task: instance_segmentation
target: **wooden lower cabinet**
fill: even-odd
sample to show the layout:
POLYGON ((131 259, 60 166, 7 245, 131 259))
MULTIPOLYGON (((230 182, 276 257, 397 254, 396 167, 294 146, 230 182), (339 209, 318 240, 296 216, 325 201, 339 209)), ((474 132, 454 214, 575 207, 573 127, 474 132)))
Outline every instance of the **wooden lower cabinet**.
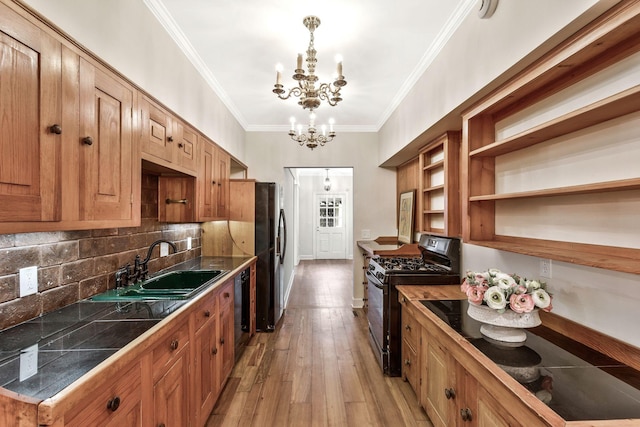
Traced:
POLYGON ((186 348, 172 359, 172 364, 168 369, 153 386, 153 412, 154 426, 186 426, 190 424, 189 391, 190 380, 189 375, 188 349, 186 348))
POLYGON ((218 343, 218 335, 217 296, 213 295, 205 300, 195 313, 194 368, 193 397, 192 402, 194 402, 198 426, 204 426, 221 390, 221 382, 219 364, 221 356, 218 343))
POLYGON ((420 382, 421 384, 420 370, 419 347, 421 340, 421 336, 422 330, 414 315, 409 310, 405 309, 406 305, 406 301, 401 300, 402 308, 401 314, 402 330, 402 377, 410 384, 420 401, 421 391, 420 382))
POLYGON ((220 324, 220 337, 219 341, 221 354, 220 363, 221 386, 232 371, 235 360, 234 331, 234 280, 229 280, 222 288, 219 294, 220 324))
POLYGON ((125 370, 112 381, 98 388, 95 393, 88 394, 84 399, 65 414, 64 426, 77 427, 93 426, 118 427, 142 427, 142 401, 141 376, 141 364, 138 362, 133 364, 130 368, 125 370))

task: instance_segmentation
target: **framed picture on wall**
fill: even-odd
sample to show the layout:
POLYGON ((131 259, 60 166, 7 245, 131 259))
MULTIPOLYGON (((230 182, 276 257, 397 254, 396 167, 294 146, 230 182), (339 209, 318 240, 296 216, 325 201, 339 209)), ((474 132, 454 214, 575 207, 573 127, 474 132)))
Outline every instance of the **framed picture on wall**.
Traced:
POLYGON ((414 208, 415 190, 405 192, 401 193, 399 203, 398 226, 398 241, 402 243, 411 243, 413 238, 414 226, 413 216, 414 212, 414 208))

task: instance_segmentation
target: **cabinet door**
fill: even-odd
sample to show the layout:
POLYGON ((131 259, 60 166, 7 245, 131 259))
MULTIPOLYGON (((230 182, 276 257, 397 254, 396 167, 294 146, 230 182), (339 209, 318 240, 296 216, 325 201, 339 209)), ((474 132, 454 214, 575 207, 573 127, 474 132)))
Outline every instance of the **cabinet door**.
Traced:
POLYGON ((189 376, 188 351, 185 347, 173 360, 173 363, 160 379, 154 385, 153 390, 154 412, 153 410, 154 422, 153 426, 187 426, 190 424, 189 415, 189 376))
POLYGON ((178 165, 193 171, 197 171, 197 158, 196 156, 198 144, 198 136, 197 132, 180 121, 176 120, 174 128, 175 140, 175 160, 178 165))
POLYGON ((119 427, 140 427, 142 423, 142 412, 141 371, 139 363, 135 363, 131 368, 120 371, 121 375, 116 375, 115 379, 109 381, 105 384, 96 385, 95 392, 88 395, 66 413, 64 425, 70 427, 100 426, 119 427))
POLYGON ((429 336, 423 329, 422 348, 422 387, 421 394, 423 401, 421 402, 435 427, 450 427, 456 425, 454 417, 456 393, 456 370, 447 352, 438 341, 429 336))
POLYGON ((141 123, 142 129, 141 150, 144 155, 151 159, 155 158, 163 160, 167 162, 173 162, 174 133, 173 124, 171 116, 168 112, 156 105, 146 97, 142 97, 141 104, 141 123))
POLYGON ((79 172, 80 204, 80 220, 127 220, 135 218, 133 210, 133 194, 134 162, 137 155, 133 142, 132 119, 134 96, 133 88, 85 60, 80 58, 80 143, 79 158, 81 167, 79 172))
POLYGON ((234 360, 234 288, 233 290, 234 283, 232 279, 227 286, 226 284, 219 295, 220 325, 220 336, 219 342, 222 355, 220 362, 220 379, 222 385, 233 369, 234 360))
POLYGON ((221 356, 219 349, 217 331, 217 323, 214 316, 196 333, 195 344, 196 353, 195 358, 195 401, 197 405, 198 415, 198 425, 204 426, 215 404, 216 399, 221 389, 221 381, 219 377, 219 359, 221 356))
POLYGON ((61 214, 59 185, 61 165, 60 153, 62 128, 51 128, 61 123, 61 45, 35 26, 17 15, 4 5, 0 4, 0 208, 0 221, 59 221, 61 214))
POLYGON ((229 190, 230 166, 230 155, 218 147, 216 151, 215 170, 215 178, 217 189, 217 194, 215 195, 216 207, 216 217, 222 219, 228 217, 229 201, 230 197, 229 190))
POLYGON ((215 146, 207 141, 202 141, 200 149, 200 168, 198 189, 199 193, 198 212, 198 220, 205 221, 214 219, 216 207, 215 202, 215 191, 216 187, 215 182, 214 168, 215 158, 215 146))

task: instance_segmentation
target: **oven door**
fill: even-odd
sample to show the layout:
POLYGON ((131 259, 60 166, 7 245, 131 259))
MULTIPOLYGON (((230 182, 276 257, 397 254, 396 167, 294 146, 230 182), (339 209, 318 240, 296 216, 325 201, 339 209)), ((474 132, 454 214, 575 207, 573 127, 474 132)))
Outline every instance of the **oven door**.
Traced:
POLYGON ((368 303, 369 305, 367 315, 368 319, 370 343, 382 369, 386 373, 388 369, 387 332, 385 325, 388 325, 388 310, 385 309, 388 299, 389 289, 388 285, 383 284, 367 270, 366 274, 368 282, 368 303))

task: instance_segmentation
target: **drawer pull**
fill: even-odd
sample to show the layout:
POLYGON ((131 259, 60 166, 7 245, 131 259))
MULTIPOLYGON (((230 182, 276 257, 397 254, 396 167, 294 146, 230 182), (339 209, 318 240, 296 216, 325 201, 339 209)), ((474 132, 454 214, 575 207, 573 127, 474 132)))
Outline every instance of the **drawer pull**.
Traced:
POLYGON ((215 355, 217 355, 218 350, 217 347, 214 347, 212 350, 212 354, 215 355))
POLYGON ((462 420, 467 422, 472 420, 472 413, 470 409, 468 408, 464 408, 460 410, 460 412, 462 420))
POLYGON ((410 366, 411 364, 411 363, 410 359, 405 359, 404 364, 410 366))
POLYGON ((404 297, 402 297, 401 302, 403 304, 407 303, 406 302, 406 298, 404 297))
POLYGON ((207 309, 204 313, 204 316, 208 318, 209 317, 211 316, 211 312, 208 310, 207 309))
POLYGON ((226 292, 224 292, 223 295, 225 299, 230 297, 230 293, 226 292))
POLYGON ((114 412, 119 408, 121 401, 119 397, 117 396, 108 401, 107 406, 107 407, 110 411, 114 412))
POLYGON ((167 139, 168 142, 173 142, 174 140, 175 139, 171 136, 168 136, 167 139))
POLYGON ((49 131, 53 134, 55 134, 60 135, 62 132, 61 126, 57 124, 55 124, 49 127, 49 131))
POLYGON ((82 139, 82 143, 89 146, 93 144, 93 140, 91 136, 87 136, 83 138, 82 139))
POLYGON ((174 351, 179 347, 179 343, 178 340, 172 340, 170 344, 170 348, 173 352, 174 351))
POLYGON ((452 388, 446 388, 445 391, 445 395, 447 399, 454 399, 456 394, 454 389, 452 388))
POLYGON ((159 427, 166 427, 164 423, 162 423, 157 426, 159 427))
POLYGON ((225 341, 224 338, 220 338, 220 344, 223 345, 224 345, 225 341))
POLYGON ((405 324, 405 330, 411 331, 411 327, 408 323, 406 326, 405 324))

